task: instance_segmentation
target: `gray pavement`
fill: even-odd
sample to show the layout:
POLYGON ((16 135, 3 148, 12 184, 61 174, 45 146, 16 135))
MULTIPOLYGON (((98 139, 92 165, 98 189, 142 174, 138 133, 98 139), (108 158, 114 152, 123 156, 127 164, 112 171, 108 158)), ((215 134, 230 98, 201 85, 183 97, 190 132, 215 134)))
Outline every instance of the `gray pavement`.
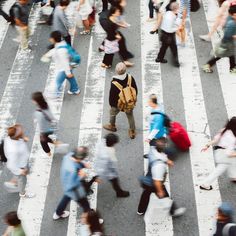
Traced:
MULTIPOLYGON (((128 47, 135 55, 135 66, 129 70, 136 80, 139 88, 138 102, 135 112, 137 131, 137 136, 135 140, 130 140, 127 133, 128 125, 125 115, 120 114, 117 120, 118 134, 121 140, 117 147, 117 154, 122 187, 130 191, 131 195, 129 199, 117 199, 109 183, 103 183, 98 188, 97 207, 104 219, 106 234, 114 236, 145 236, 145 225, 141 217, 136 215, 137 207, 142 190, 139 185, 137 178, 143 173, 143 125, 141 68, 140 11, 138 1, 129 0, 126 13, 127 21, 131 23, 131 28, 125 31, 128 47)), ((173 220, 174 236, 199 236, 198 223, 189 153, 179 153, 175 161, 175 167, 170 170, 170 178, 171 194, 179 206, 185 206, 188 210, 183 217, 173 220)), ((23 124, 27 135, 30 139, 29 145, 31 149, 32 140, 35 135, 32 116, 34 107, 30 99, 31 93, 35 91, 43 91, 48 73, 48 65, 40 62, 40 58, 46 50, 50 28, 45 25, 38 25, 35 37, 38 37, 38 45, 33 47, 35 55, 30 71, 30 75, 26 83, 23 94, 19 94, 17 87, 14 94, 22 99, 19 111, 15 113, 17 122, 23 124)), ((87 57, 89 45, 89 36, 80 36, 76 33, 74 46, 82 56, 82 62, 76 73, 82 92, 79 97, 65 95, 61 114, 59 138, 64 141, 70 143, 71 148, 75 147, 78 141, 81 112, 87 67, 87 57)), ((62 190, 59 177, 59 172, 62 156, 54 155, 43 216, 40 235, 45 236, 66 236, 68 220, 52 221, 52 215, 56 206, 62 195, 62 190)), ((227 119, 227 114, 217 71, 212 74, 206 74, 200 71, 203 93, 211 134, 214 135, 224 124, 227 119)), ((162 81, 165 111, 174 119, 186 126, 183 99, 179 69, 173 67, 169 64, 161 64, 162 81)), ((17 44, 11 40, 15 37, 15 29, 10 27, 0 52, 0 98, 2 98, 7 81, 17 50, 17 44)), ((199 67, 205 63, 211 50, 211 44, 200 41, 198 35, 208 31, 203 8, 193 14, 191 18, 199 67)), ((17 209, 19 198, 16 194, 8 194, 3 188, 3 182, 10 178, 9 172, 5 169, 0 179, 0 219, 8 211, 17 209)), ((236 187, 228 181, 227 177, 220 177, 220 192, 223 200, 231 201, 236 208, 236 187)), ((108 99, 110 83, 114 71, 114 67, 106 72, 106 80, 104 102, 103 124, 109 120, 109 110, 108 99)), ((95 39, 92 50, 96 50, 101 42, 95 39)), ((0 234, 4 231, 5 225, 0 223, 0 234)), ((113 65, 120 59, 115 57, 113 65)), ((172 56, 168 53, 166 59, 172 56)), ((103 130, 102 135, 107 132, 103 130)))

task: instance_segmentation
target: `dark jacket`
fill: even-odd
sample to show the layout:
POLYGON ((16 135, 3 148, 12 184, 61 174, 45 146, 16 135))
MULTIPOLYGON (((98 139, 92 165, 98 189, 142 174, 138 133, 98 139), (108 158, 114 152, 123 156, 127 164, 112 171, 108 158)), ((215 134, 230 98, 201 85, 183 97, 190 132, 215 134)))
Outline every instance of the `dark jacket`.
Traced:
MULTIPOLYGON (((120 80, 122 79, 118 79, 114 77, 113 78, 111 82, 110 94, 109 97, 109 103, 111 107, 115 107, 117 108, 118 101, 119 97, 120 90, 112 83, 113 81, 117 81, 120 84, 125 88, 127 86, 128 80, 128 73, 125 78, 126 79, 120 80)), ((135 89, 137 94, 138 94, 138 91, 136 83, 133 77, 132 76, 132 81, 131 86, 135 89)))

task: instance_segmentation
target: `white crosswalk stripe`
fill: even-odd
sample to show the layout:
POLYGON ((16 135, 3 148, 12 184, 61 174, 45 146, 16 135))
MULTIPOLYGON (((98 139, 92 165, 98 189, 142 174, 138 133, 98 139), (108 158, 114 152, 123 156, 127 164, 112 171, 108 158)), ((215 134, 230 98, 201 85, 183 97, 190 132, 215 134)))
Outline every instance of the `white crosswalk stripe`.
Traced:
MULTIPOLYGON (((215 168, 214 158, 212 149, 205 153, 200 153, 201 149, 209 140, 211 135, 208 121, 215 117, 207 117, 206 106, 204 99, 202 85, 199 71, 201 67, 198 62, 192 27, 188 33, 186 47, 178 47, 179 58, 181 65, 179 69, 183 100, 187 130, 193 144, 189 152, 191 163, 192 178, 195 197, 192 204, 196 206, 197 214, 198 230, 194 235, 205 236, 212 235, 216 209, 221 201, 221 196, 218 181, 214 182, 212 191, 200 191, 199 186, 207 175, 215 168)), ((80 125, 77 130, 78 134, 78 145, 84 145, 89 146, 91 161, 94 161, 95 144, 101 139, 102 131, 102 123, 104 111, 104 98, 106 93, 105 88, 106 71, 100 65, 104 54, 98 52, 96 47, 106 37, 98 22, 90 38, 83 101, 81 109, 80 125)), ((34 135, 30 158, 32 168, 27 180, 27 191, 36 193, 36 197, 31 199, 20 199, 18 210, 24 224, 28 236, 39 236, 42 225, 42 220, 45 213, 45 207, 52 164, 52 159, 47 156, 41 148, 39 140, 39 131, 38 126, 32 131, 34 135)), ((140 0, 141 55, 142 101, 143 111, 142 116, 142 126, 144 153, 148 153, 149 145, 145 140, 148 133, 148 118, 149 111, 147 105, 149 95, 153 93, 158 95, 159 103, 163 105, 163 92, 161 64, 155 62, 155 60, 159 46, 159 37, 148 34, 153 24, 145 23, 148 15, 147 1, 140 0)), ((22 51, 19 47, 0 103, 0 138, 4 137, 6 128, 16 122, 26 85, 29 78, 36 51, 22 51), (15 92, 17 86, 17 94, 15 92)), ((235 75, 230 74, 228 70, 229 64, 227 58, 218 61, 214 74, 218 75, 228 118, 235 116, 236 112, 236 84, 235 75)), ((157 216, 157 222, 145 223, 145 235, 150 236, 175 236, 174 222, 170 216, 162 218, 157 216)), ((80 222, 77 203, 72 201, 70 205, 70 214, 67 226, 67 236, 80 236, 80 222)), ((36 4, 31 8, 30 20, 32 35, 30 40, 37 46, 38 42, 37 22, 40 15, 40 6, 36 4)), ((56 119, 59 120, 61 116, 65 85, 61 96, 58 100, 48 99, 50 107, 56 119)), ((55 77, 54 63, 50 66, 44 93, 49 94, 54 91, 55 77)), ((0 51, 6 37, 8 25, 4 20, 0 18, 0 51)), ((98 186, 94 184, 94 193, 90 198, 91 208, 96 209, 100 205, 97 201, 97 190, 98 186)), ((68 12, 73 22, 76 2, 70 5, 68 12)), ((208 1, 203 0, 204 10, 207 18, 212 18, 211 12, 207 12, 208 1)), ((14 0, 9 0, 4 5, 3 10, 8 11, 14 0)), ((213 48, 219 39, 215 33, 212 42, 213 48)), ((168 191, 173 192, 170 186, 168 177, 166 183, 168 191)), ((143 170, 147 171, 147 165, 145 161, 143 170)), ((210 1, 217 9, 216 2, 210 1)), ((207 22, 209 30, 212 24, 207 22)), ((89 175, 93 175, 93 168, 89 175)), ((52 155, 55 150, 52 146, 52 155)))

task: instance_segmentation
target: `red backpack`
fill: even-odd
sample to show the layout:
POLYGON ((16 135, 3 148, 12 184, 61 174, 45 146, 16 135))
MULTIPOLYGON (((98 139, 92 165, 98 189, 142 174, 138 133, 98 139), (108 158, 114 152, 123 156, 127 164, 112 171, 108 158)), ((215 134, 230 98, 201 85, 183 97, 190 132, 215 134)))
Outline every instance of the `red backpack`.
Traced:
POLYGON ((191 145, 191 142, 188 135, 187 131, 185 129, 180 123, 176 122, 171 122, 170 128, 169 131, 169 136, 170 138, 176 146, 176 147, 182 151, 187 151, 191 145))

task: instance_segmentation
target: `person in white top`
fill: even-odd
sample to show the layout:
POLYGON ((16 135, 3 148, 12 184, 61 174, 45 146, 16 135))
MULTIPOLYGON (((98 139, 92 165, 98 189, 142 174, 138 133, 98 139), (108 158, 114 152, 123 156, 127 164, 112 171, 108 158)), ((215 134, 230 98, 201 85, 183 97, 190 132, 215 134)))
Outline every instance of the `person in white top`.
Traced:
POLYGON ((68 90, 68 94, 72 95, 73 94, 79 95, 80 94, 80 90, 77 82, 72 72, 72 69, 70 65, 70 56, 68 51, 68 47, 67 43, 63 40, 62 39, 62 34, 58 31, 53 31, 50 36, 50 41, 54 46, 55 47, 45 54, 43 56, 41 59, 42 62, 46 62, 50 61, 51 56, 52 57, 54 62, 55 62, 56 72, 56 94, 58 98, 62 89, 62 86, 65 80, 66 78, 70 84, 70 89, 68 90))
POLYGON ((28 138, 24 136, 23 129, 21 125, 17 124, 13 126, 8 128, 8 136, 5 138, 4 143, 4 150, 7 160, 7 167, 13 175, 13 177, 9 182, 5 182, 4 185, 6 189, 10 192, 19 192, 20 197, 34 197, 34 194, 30 193, 32 194, 27 193, 27 195, 25 190, 26 180, 26 176, 28 173, 29 151, 27 146, 26 143, 28 140, 28 138))
POLYGON ((202 151, 206 151, 210 146, 213 146, 214 153, 216 165, 216 167, 210 175, 205 179, 200 187, 200 189, 205 190, 212 190, 212 188, 211 184, 220 176, 226 171, 228 171, 228 175, 230 179, 234 182, 236 182, 236 117, 232 117, 227 123, 225 127, 220 133, 215 136, 213 140, 208 143, 202 150, 202 151))
POLYGON ((179 9, 179 4, 175 2, 172 2, 170 6, 170 11, 168 11, 164 14, 161 25, 161 35, 160 39, 162 43, 162 45, 155 61, 158 62, 163 63, 167 63, 167 61, 164 57, 166 53, 166 49, 167 50, 169 46, 170 48, 173 56, 174 66, 179 67, 180 65, 178 59, 177 47, 176 42, 176 32, 181 26, 181 21, 177 18, 177 14, 179 9))
POLYGON ((199 35, 199 38, 205 41, 210 42, 213 35, 217 30, 218 28, 222 29, 226 22, 226 20, 229 14, 228 13, 229 8, 232 3, 234 2, 236 5, 236 0, 224 0, 220 2, 220 7, 215 21, 212 27, 212 28, 208 34, 204 35, 199 35))

